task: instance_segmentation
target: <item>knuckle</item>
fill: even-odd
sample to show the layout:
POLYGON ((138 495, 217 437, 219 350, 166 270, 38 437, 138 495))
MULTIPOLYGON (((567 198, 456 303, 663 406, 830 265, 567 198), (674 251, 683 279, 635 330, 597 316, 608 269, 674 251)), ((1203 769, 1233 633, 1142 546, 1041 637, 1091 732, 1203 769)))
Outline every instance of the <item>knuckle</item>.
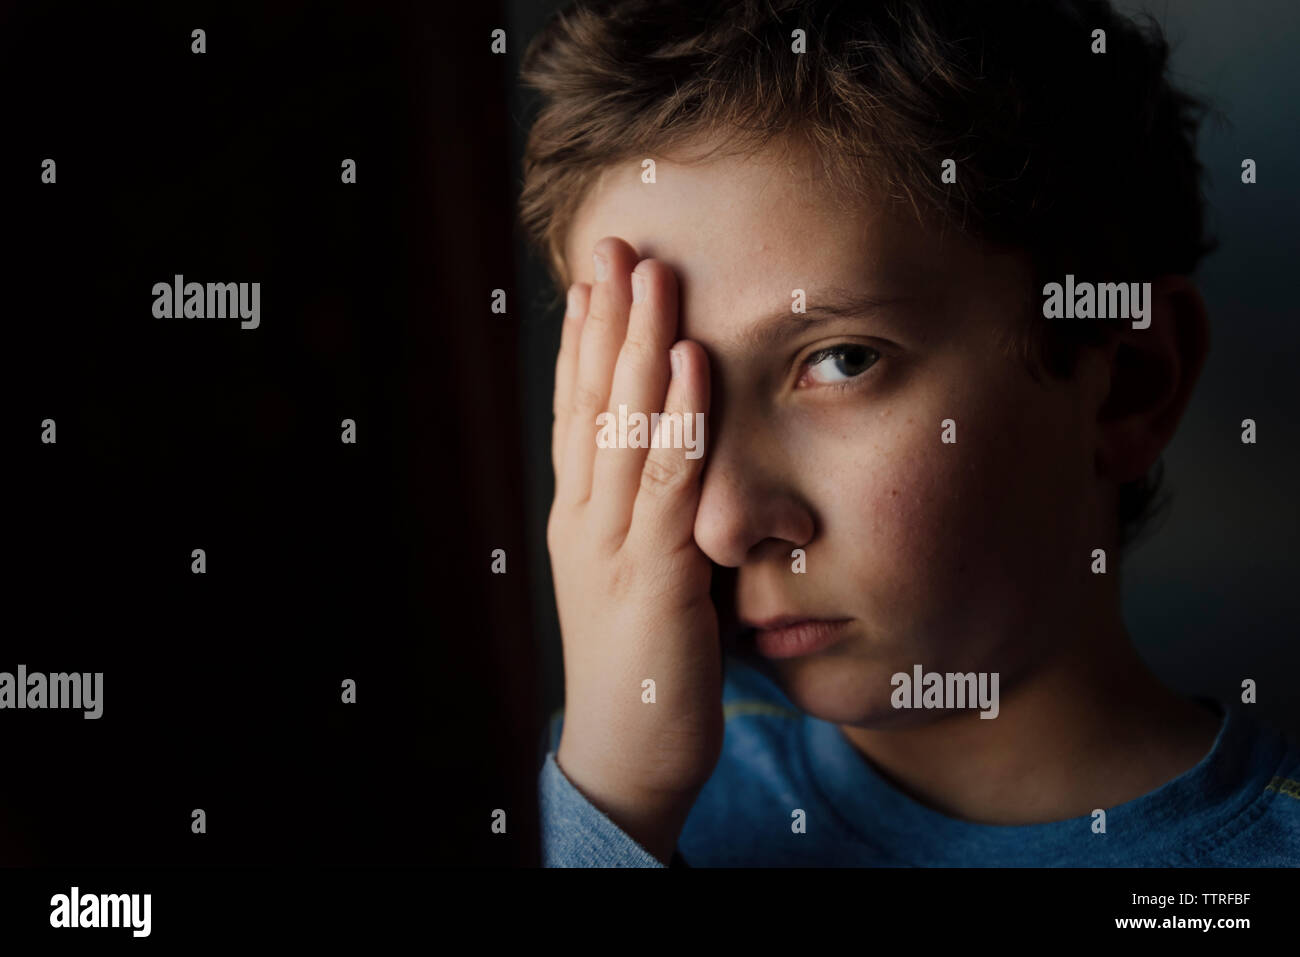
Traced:
POLYGON ((621 351, 621 361, 631 366, 634 371, 642 373, 653 367, 659 352, 643 339, 629 336, 624 342, 621 351))
POLYGON ((615 315, 605 302, 592 302, 588 308, 585 323, 590 325, 599 326, 607 326, 613 323, 615 315))
POLYGON ((578 384, 574 391, 571 406, 573 413, 585 416, 593 416, 605 410, 605 397, 601 392, 587 385, 578 384))
POLYGON ((684 469, 660 457, 652 455, 647 457, 642 470, 641 479, 641 489, 653 495, 661 495, 673 492, 684 483, 686 473, 684 469))
POLYGON ((553 555, 571 550, 574 543, 580 536, 575 535, 575 521, 577 514, 572 506, 564 506, 557 499, 552 505, 547 521, 546 536, 548 551, 553 555))

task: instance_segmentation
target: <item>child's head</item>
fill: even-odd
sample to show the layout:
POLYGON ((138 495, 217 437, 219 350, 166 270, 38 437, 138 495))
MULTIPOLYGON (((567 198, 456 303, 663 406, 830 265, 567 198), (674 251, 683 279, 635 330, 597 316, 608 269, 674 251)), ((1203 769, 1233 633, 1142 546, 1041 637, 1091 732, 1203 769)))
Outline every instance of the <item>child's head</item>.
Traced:
POLYGON ((1194 144, 1195 104, 1164 81, 1165 47, 1098 2, 917 0, 608 3, 566 12, 531 47, 525 75, 546 97, 526 150, 523 216, 560 285, 592 279, 591 246, 612 235, 673 267, 681 280, 679 336, 702 343, 712 363, 712 413, 695 540, 714 562, 735 568, 738 613, 751 620, 783 615, 853 619, 850 637, 823 653, 769 663, 791 700, 820 717, 845 723, 887 723, 889 675, 901 670, 1000 671, 1004 691, 1046 651, 1117 622, 1118 554, 1147 521, 1159 480, 1159 457, 1182 413, 1206 351, 1204 313, 1186 277, 1206 250, 1194 144), (1122 321, 1044 319, 1042 287, 1070 273, 1080 282, 1154 282, 1155 314, 1149 329, 1122 321), (1107 552, 1106 575, 1092 573, 1096 548, 1107 552), (805 550, 806 573, 792 572, 793 549, 805 550))

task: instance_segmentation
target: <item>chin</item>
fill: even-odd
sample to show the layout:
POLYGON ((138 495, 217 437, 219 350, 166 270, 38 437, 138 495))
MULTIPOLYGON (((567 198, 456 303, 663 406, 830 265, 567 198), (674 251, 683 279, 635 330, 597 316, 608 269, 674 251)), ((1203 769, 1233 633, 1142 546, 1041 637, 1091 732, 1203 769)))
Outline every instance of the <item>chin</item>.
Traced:
POLYGON ((796 708, 812 717, 837 724, 869 728, 902 727, 915 722, 915 712, 901 712, 891 705, 891 671, 840 656, 813 657, 801 659, 768 660, 759 658, 753 665, 772 680, 796 708))

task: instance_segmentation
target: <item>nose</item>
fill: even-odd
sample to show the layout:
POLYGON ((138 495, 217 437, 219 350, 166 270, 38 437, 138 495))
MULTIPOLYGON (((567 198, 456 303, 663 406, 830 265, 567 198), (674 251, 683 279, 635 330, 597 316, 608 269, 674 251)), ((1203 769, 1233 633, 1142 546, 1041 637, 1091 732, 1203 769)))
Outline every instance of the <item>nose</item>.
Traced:
POLYGON ((796 465, 785 457, 777 441, 749 416, 742 422, 738 417, 724 416, 712 422, 712 439, 701 480, 701 495, 694 528, 695 541, 710 560, 725 567, 738 568, 767 551, 789 554, 791 549, 807 544, 813 537, 816 524, 811 510, 797 493, 796 465))

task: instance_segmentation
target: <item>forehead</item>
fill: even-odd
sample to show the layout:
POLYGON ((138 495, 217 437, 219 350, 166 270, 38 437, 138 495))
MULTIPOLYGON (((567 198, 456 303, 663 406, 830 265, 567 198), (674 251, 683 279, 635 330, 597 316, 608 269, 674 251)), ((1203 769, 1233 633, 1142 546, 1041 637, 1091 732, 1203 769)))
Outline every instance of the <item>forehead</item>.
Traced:
POLYGON ((869 200, 847 203, 830 188, 815 152, 787 141, 777 141, 759 152, 698 158, 698 150, 679 157, 637 157, 606 169, 577 211, 566 245, 566 256, 574 281, 593 281, 592 248, 599 239, 613 234, 629 242, 642 258, 658 258, 677 271, 682 293, 680 334, 706 342, 725 338, 751 317, 790 307, 793 289, 803 289, 812 304, 820 292, 837 287, 887 298, 934 290, 937 277, 956 266, 955 237, 942 240, 899 211, 869 200), (642 182, 642 160, 655 160, 655 183, 642 182))

